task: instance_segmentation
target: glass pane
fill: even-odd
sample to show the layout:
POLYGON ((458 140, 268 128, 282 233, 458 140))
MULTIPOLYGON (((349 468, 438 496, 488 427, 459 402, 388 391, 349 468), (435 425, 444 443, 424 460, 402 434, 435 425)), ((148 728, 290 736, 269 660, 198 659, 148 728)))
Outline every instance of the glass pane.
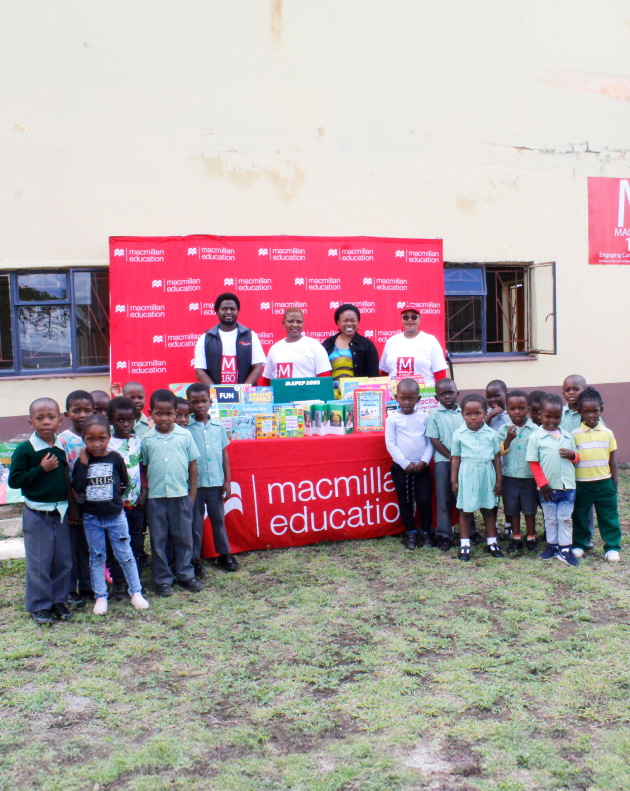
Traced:
POLYGON ((22 369, 46 369, 67 368, 71 367, 70 316, 69 306, 31 306, 33 307, 18 307, 18 319, 21 365, 22 369))
POLYGON ((500 268, 486 267, 486 274, 488 293, 486 304, 486 353, 512 353, 525 351, 526 326, 525 313, 525 269, 520 267, 500 268))
POLYGON ((463 298, 448 297, 446 301, 446 324, 447 336, 446 345, 449 353, 467 353, 482 352, 482 329, 481 316, 482 310, 481 297, 463 298))
POLYGON ((10 294, 9 275, 0 275, 0 370, 13 369, 12 324, 12 316, 10 302, 10 294))
POLYGON ((78 367, 97 366, 107 366, 109 362, 109 304, 108 273, 106 269, 90 272, 74 272, 74 293, 76 322, 78 367))
POLYGON ((484 270, 480 268, 455 268, 447 267, 444 271, 445 294, 457 296, 470 295, 486 295, 486 288, 484 270))
POLYGON ((50 274, 40 273, 29 275, 17 275, 18 295, 19 302, 36 302, 68 300, 67 274, 63 273, 54 273, 50 274))

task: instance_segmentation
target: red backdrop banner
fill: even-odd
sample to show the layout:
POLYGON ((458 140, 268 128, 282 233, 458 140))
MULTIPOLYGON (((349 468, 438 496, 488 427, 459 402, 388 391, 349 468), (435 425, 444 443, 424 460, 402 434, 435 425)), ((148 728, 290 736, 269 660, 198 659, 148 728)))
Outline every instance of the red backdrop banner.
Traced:
POLYGON ((589 264, 630 264, 630 179, 599 177, 590 177, 588 181, 589 253, 589 264))
POLYGON ((443 240, 364 237, 225 237, 196 235, 184 237, 114 237, 110 238, 111 350, 111 377, 115 381, 139 380, 149 392, 176 382, 195 381, 193 355, 197 338, 217 322, 213 307, 215 297, 226 290, 237 293, 242 304, 239 320, 259 334, 264 350, 285 336, 280 320, 286 307, 297 305, 305 311, 305 333, 321 341, 336 331, 333 319, 334 308, 347 301, 356 304, 361 312, 360 332, 374 341, 380 352, 387 337, 401 331, 399 309, 408 301, 420 303, 423 330, 436 336, 444 347, 443 240))

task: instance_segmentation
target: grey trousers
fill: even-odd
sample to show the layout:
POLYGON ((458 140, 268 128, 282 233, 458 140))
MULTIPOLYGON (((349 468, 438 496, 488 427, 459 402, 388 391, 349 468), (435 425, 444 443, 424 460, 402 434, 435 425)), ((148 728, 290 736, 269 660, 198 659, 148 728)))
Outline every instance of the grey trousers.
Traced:
POLYGON ((203 525, 206 509, 212 526, 215 551, 220 555, 230 554, 229 542, 225 528, 224 506, 222 496, 222 487, 216 486, 212 487, 199 487, 194 505, 193 520, 193 560, 201 558, 201 552, 203 533, 203 525))
POLYGON ((434 463, 434 480, 437 516, 436 536, 451 539, 453 538, 453 528, 452 524, 451 513, 456 501, 452 491, 451 480, 451 468, 452 466, 450 461, 440 461, 434 463))
POLYGON ((171 498, 148 498, 147 503, 147 512, 152 556, 151 560, 153 581, 157 585, 172 584, 174 578, 181 581, 194 579, 194 570, 192 564, 192 520, 193 504, 188 496, 171 498), (172 555, 172 567, 168 556, 172 555))
POLYGON ((26 563, 26 584, 25 609, 31 613, 44 609, 51 609, 52 605, 67 601, 72 567, 72 553, 67 516, 62 520, 57 512, 53 515, 26 507, 23 516, 23 529, 26 563))

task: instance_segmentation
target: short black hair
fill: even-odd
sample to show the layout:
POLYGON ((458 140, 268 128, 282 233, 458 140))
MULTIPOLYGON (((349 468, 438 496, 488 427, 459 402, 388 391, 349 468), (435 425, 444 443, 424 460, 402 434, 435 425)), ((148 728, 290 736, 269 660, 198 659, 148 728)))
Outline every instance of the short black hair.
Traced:
POLYGON ((82 390, 76 390, 68 394, 66 398, 66 411, 68 410, 71 404, 79 400, 86 400, 90 402, 93 408, 94 404, 93 396, 88 391, 82 390))
POLYGON ((150 397, 150 408, 154 410, 156 403, 168 403, 172 405, 175 410, 177 406, 177 402, 175 394, 168 389, 162 388, 163 389, 158 389, 153 392, 150 397))
POLYGON ((546 404, 550 404, 562 407, 563 405, 562 398, 558 395, 554 393, 546 393, 544 397, 541 399, 540 403, 541 411, 546 404))
POLYGON ((186 393, 189 398, 191 394, 198 393, 207 393, 209 396, 209 386, 201 382, 195 382, 187 386, 186 393))
POLYGON ((106 417, 102 415, 95 414, 87 417, 83 423, 82 428, 82 434, 84 434, 87 428, 92 425, 98 425, 106 430, 107 434, 111 436, 111 430, 109 421, 106 417))
POLYGON ((96 390, 90 391, 92 396, 99 395, 105 396, 108 400, 110 400, 110 396, 106 391, 97 389, 96 390))
POLYGON ((233 300, 236 304, 239 311, 241 306, 239 298, 234 293, 228 292, 224 292, 217 297, 215 301, 214 306, 215 313, 217 312, 222 302, 226 300, 233 300))
POLYGON ((131 410, 135 417, 135 406, 132 400, 124 396, 117 396, 109 401, 107 408, 107 416, 110 422, 113 423, 114 414, 118 410, 131 410))
POLYGON ((176 396, 176 407, 185 406, 189 408, 190 408, 190 405, 187 399, 178 396, 177 398, 176 396))
POLYGON ((487 411, 487 402, 485 397, 480 394, 472 393, 465 396, 462 400, 460 406, 463 411, 468 402, 476 402, 480 403, 484 411, 487 411))
POLYGON ((396 391, 398 394, 398 389, 402 386, 409 386, 413 387, 415 392, 419 394, 419 385, 416 379, 409 378, 405 378, 398 381, 396 391))
POLYGON ((535 403, 540 403, 545 396, 547 395, 546 391, 539 390, 535 390, 530 392, 528 396, 528 405, 530 406, 535 403))
POLYGON ((598 390, 593 387, 588 386, 581 392, 579 396, 577 402, 577 407, 579 412, 580 408, 585 401, 598 401, 600 405, 600 408, 603 408, 604 403, 601 395, 598 390))
POLYGON ((523 398, 528 402, 528 396, 526 392, 519 389, 515 389, 507 393, 507 397, 506 402, 511 398, 523 398))
POLYGON ((58 412, 61 412, 59 405, 55 400, 49 397, 40 397, 31 402, 29 406, 29 415, 32 414, 36 406, 37 405, 43 402, 45 402, 49 404, 54 405, 58 412))
POLYGON ((457 390, 457 386, 455 380, 451 378, 447 377, 443 377, 435 382, 435 387, 436 389, 439 384, 444 383, 453 385, 457 390))
POLYGON ((356 313, 357 321, 360 321, 360 312, 358 308, 354 305, 350 303, 345 303, 338 307, 337 307, 334 313, 334 319, 335 323, 337 323, 341 314, 347 310, 350 310, 356 313))
POLYGON ((507 386, 505 382, 503 380, 495 379, 496 380, 492 380, 486 385, 486 389, 489 387, 494 386, 499 387, 503 392, 507 394, 507 386))

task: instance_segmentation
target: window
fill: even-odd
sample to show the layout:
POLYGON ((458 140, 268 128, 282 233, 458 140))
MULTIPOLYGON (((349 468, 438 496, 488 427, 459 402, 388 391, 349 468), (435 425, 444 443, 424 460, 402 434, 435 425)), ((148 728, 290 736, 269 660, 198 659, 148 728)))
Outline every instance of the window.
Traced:
POLYGON ((447 265, 445 269, 446 334, 447 351, 454 356, 512 355, 516 356, 537 353, 556 354, 555 311, 555 263, 536 264, 447 265))
POLYGON ((0 375, 20 374, 94 372, 106 370, 109 364, 109 304, 108 273, 106 269, 86 270, 73 269, 62 271, 40 271, 0 273, 0 375))

